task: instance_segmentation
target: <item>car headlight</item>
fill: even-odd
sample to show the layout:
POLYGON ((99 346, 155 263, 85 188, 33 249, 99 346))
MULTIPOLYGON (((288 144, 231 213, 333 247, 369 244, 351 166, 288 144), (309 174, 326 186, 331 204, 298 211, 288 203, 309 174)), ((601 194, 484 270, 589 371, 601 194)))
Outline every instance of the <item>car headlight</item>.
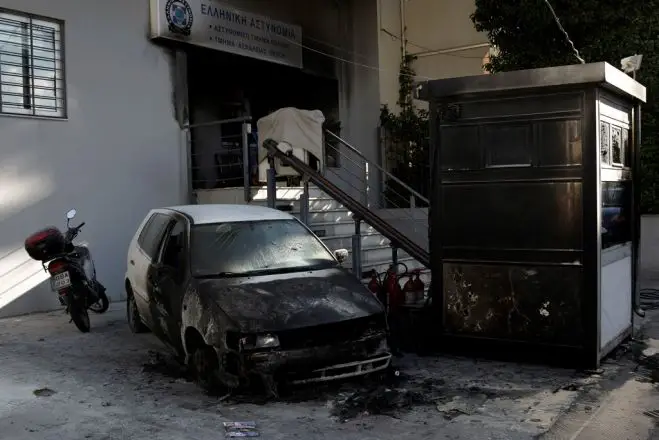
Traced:
POLYGON ((277 336, 272 334, 265 334, 256 336, 254 335, 242 337, 240 339, 240 348, 244 350, 250 350, 270 348, 274 348, 279 347, 280 344, 277 336))

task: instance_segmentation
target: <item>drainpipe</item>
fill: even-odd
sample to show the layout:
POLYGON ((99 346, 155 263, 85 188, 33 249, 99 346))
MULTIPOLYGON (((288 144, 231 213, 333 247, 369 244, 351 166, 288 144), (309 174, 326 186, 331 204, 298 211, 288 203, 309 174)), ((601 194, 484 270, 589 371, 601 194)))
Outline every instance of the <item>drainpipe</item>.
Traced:
POLYGON ((406 28, 405 5, 405 0, 399 0, 400 6, 400 23, 401 49, 403 60, 407 56, 406 45, 406 28))

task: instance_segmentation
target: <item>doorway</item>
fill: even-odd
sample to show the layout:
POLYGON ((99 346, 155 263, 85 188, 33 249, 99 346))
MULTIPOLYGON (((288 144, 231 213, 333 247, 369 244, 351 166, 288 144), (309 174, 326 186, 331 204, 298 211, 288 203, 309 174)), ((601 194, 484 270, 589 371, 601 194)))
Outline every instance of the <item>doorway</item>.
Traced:
POLYGON ((188 88, 192 144, 192 177, 193 189, 209 189, 245 186, 243 150, 248 147, 250 185, 259 185, 257 167, 258 135, 255 122, 279 108, 290 107, 309 110, 320 109, 328 120, 338 120, 338 80, 311 74, 300 69, 232 54, 200 48, 194 48, 188 51, 188 88), (227 123, 219 122, 238 118, 251 119, 251 132, 247 137, 247 146, 243 134, 243 123, 239 121, 227 123))

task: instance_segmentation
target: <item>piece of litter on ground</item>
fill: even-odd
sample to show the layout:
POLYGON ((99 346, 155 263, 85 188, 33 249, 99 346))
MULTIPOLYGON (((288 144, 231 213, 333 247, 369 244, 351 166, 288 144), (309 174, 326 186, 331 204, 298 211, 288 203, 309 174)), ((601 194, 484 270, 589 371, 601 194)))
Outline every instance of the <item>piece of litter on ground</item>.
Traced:
POLYGON ((260 434, 254 421, 250 421, 246 422, 222 422, 225 430, 225 437, 230 438, 260 437, 260 434))
POLYGON ((57 393, 53 390, 48 388, 41 388, 39 389, 35 390, 34 389, 33 394, 38 397, 49 397, 57 393))

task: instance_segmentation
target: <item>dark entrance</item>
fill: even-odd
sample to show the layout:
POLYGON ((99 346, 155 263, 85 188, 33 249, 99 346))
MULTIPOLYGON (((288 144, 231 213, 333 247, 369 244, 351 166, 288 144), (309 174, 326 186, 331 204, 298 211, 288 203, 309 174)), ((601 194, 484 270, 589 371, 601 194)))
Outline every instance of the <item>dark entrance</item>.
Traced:
POLYGON ((233 187, 242 187, 244 183, 243 155, 244 127, 241 121, 222 123, 218 122, 243 118, 251 121, 251 131, 246 138, 250 149, 249 164, 251 185, 266 184, 257 180, 256 164, 257 144, 256 121, 277 109, 287 107, 322 111, 327 119, 338 119, 338 81, 330 75, 325 77, 295 68, 231 54, 199 48, 193 48, 188 51, 188 82, 191 130, 192 134, 192 173, 193 189, 207 189, 233 187))

